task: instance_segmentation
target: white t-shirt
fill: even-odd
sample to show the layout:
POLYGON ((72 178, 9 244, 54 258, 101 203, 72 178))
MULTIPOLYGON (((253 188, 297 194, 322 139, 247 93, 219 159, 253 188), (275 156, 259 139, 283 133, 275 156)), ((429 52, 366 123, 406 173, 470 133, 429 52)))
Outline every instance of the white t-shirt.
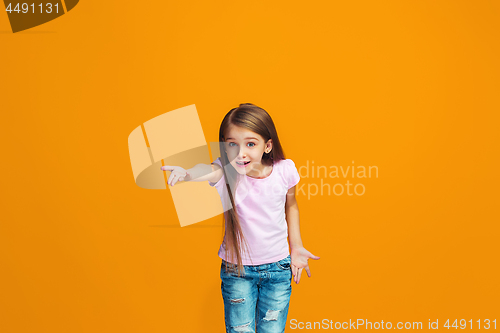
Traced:
MULTIPOLYGON (((272 172, 268 177, 260 179, 238 174, 238 182, 235 199, 236 208, 243 233, 248 245, 250 256, 242 252, 242 259, 243 265, 258 265, 275 262, 285 258, 290 254, 287 240, 288 232, 288 227, 285 217, 286 192, 300 181, 300 177, 294 163, 290 158, 274 162, 272 172)), ((227 191, 224 174, 216 184, 209 182, 210 186, 215 186, 219 193, 225 211, 227 211, 226 203, 227 191)), ((225 256, 224 240, 218 252, 220 258, 229 261, 225 256)), ((213 162, 222 167, 220 157, 213 162)))

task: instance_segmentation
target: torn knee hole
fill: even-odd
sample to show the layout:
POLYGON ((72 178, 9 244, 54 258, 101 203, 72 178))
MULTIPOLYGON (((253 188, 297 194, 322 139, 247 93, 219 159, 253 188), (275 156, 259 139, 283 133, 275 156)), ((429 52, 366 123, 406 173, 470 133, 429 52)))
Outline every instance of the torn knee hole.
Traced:
POLYGON ((247 323, 247 324, 231 327, 237 332, 253 332, 253 330, 249 327, 251 323, 247 323))
POLYGON ((277 321, 278 319, 279 314, 280 310, 269 310, 266 312, 266 316, 262 319, 265 321, 277 321))
POLYGON ((237 299, 232 299, 229 301, 233 304, 236 304, 243 303, 245 299, 244 298, 241 298, 237 299))

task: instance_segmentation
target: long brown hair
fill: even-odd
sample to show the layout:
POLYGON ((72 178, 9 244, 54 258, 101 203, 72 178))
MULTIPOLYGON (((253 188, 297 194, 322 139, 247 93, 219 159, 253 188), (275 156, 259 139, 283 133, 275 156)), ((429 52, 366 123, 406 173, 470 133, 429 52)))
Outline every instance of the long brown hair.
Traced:
POLYGON ((272 140, 272 150, 269 154, 264 153, 262 157, 262 164, 268 166, 285 159, 284 151, 281 146, 273 120, 265 110, 251 103, 244 103, 235 108, 231 109, 225 116, 221 124, 219 134, 219 145, 223 172, 225 178, 227 191, 231 205, 231 209, 224 213, 225 225, 223 230, 224 234, 224 243, 226 258, 229 262, 226 266, 226 270, 237 271, 239 276, 244 273, 242 261, 242 252, 248 253, 248 246, 241 227, 235 203, 234 193, 236 193, 237 180, 238 172, 232 167, 225 151, 225 138, 230 125, 233 125, 247 129, 259 135, 263 138, 265 143, 270 139, 272 140))

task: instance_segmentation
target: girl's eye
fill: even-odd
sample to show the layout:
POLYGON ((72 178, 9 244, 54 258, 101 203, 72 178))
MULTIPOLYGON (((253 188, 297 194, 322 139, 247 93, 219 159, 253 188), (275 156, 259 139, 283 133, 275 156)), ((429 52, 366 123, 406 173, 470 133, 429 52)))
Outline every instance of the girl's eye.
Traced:
MULTIPOLYGON (((237 144, 233 142, 230 142, 228 143, 229 147, 233 147, 237 146, 237 144)), ((256 144, 251 142, 246 145, 249 145, 249 147, 254 147, 255 145, 256 144)))

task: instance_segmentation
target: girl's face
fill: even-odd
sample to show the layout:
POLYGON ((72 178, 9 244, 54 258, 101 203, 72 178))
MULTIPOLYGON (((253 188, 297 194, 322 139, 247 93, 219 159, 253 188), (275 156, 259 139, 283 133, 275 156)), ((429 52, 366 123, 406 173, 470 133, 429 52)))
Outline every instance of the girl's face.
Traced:
POLYGON ((256 133, 244 128, 233 125, 230 125, 226 133, 225 142, 225 147, 229 161, 239 174, 249 174, 250 171, 254 170, 253 174, 261 174, 264 168, 261 162, 264 152, 270 152, 272 148, 272 141, 270 138, 266 143, 263 137, 256 133))

